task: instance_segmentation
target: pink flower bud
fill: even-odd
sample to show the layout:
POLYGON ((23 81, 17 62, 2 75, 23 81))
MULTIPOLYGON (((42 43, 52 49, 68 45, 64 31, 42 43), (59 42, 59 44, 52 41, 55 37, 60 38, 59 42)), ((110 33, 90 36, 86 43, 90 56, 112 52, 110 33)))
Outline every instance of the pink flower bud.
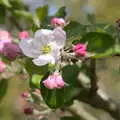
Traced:
POLYGON ((25 108, 24 111, 25 114, 28 115, 32 115, 33 113, 33 108, 25 108))
POLYGON ((0 61, 0 72, 4 72, 5 68, 6 68, 6 64, 2 61, 0 61))
POLYGON ((23 31, 19 33, 19 39, 25 39, 29 38, 29 34, 28 31, 23 31))
POLYGON ((55 83, 56 83, 58 88, 60 88, 64 87, 65 83, 63 80, 62 76, 56 73, 54 75, 55 79, 55 83))
POLYGON ((78 49, 80 50, 76 50, 75 52, 77 56, 86 56, 87 52, 86 50, 78 49))
POLYGON ((3 52, 2 52, 4 56, 8 57, 8 59, 13 60, 19 55, 20 55, 21 51, 18 44, 11 43, 7 43, 5 44, 4 45, 3 52))
POLYGON ((51 23, 54 27, 59 26, 64 27, 65 25, 65 20, 61 18, 53 18, 51 21, 51 23))
POLYGON ((60 88, 64 87, 65 83, 63 80, 61 75, 54 73, 54 74, 49 76, 46 80, 43 81, 44 86, 48 88, 49 89, 53 89, 60 88))
POLYGON ((78 44, 73 47, 73 52, 75 52, 77 56, 85 56, 87 53, 87 49, 86 51, 87 47, 85 44, 78 44))
POLYGON ((0 41, 4 43, 11 43, 12 41, 12 39, 10 33, 8 31, 0 30, 0 41))
POLYGON ((20 95, 24 98, 25 98, 25 99, 30 97, 30 94, 27 92, 25 92, 20 95))

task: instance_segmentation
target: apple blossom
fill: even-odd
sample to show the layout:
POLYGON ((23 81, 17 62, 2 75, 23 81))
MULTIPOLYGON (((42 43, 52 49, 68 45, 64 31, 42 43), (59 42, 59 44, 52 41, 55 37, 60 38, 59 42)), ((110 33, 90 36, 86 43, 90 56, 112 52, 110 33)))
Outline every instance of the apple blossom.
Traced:
POLYGON ((34 38, 31 38, 27 40, 24 40, 24 39, 20 41, 20 47, 25 56, 27 56, 31 58, 33 58, 33 63, 38 66, 40 66, 50 63, 55 64, 58 60, 60 56, 60 49, 61 49, 65 46, 66 38, 66 34, 64 30, 60 27, 58 27, 53 30, 43 29, 39 29, 41 30, 36 31, 35 36, 34 38))

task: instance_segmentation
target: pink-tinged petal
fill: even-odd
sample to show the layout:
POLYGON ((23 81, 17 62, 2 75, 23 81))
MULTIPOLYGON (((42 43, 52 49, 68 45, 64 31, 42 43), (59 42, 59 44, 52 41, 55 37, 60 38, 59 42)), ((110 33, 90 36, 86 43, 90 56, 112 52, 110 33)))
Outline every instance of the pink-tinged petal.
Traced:
POLYGON ((25 39, 29 38, 29 32, 27 31, 23 31, 19 33, 19 39, 25 39))
POLYGON ((87 46, 84 44, 78 44, 73 47, 73 51, 75 51, 79 49, 83 49, 86 50, 87 46))
POLYGON ((29 92, 25 92, 20 95, 25 99, 30 97, 30 93, 29 92))
POLYGON ((75 51, 76 55, 81 56, 86 56, 87 52, 86 50, 82 50, 80 49, 75 51))
POLYGON ((86 56, 87 52, 87 48, 86 44, 78 44, 74 46, 72 50, 74 51, 72 52, 75 52, 77 56, 86 56))
POLYGON ((4 43, 0 41, 0 53, 2 53, 4 45, 4 43))
POLYGON ((65 26, 65 20, 61 18, 53 18, 51 21, 51 23, 53 26, 54 27, 60 26, 63 27, 65 26))
POLYGON ((5 68, 6 68, 6 64, 2 61, 0 61, 0 72, 4 72, 5 68))
POLYGON ((57 88, 57 84, 56 84, 54 79, 50 76, 45 80, 43 82, 44 86, 49 89, 53 89, 57 88))
POLYGON ((11 43, 12 41, 12 40, 11 36, 9 32, 4 30, 0 30, 0 41, 4 43, 11 43))
POLYGON ((55 81, 57 85, 57 88, 61 88, 65 86, 65 83, 62 77, 62 75, 61 77, 60 75, 56 77, 55 81))
POLYGON ((49 89, 54 89, 61 88, 65 86, 65 84, 64 80, 63 80, 61 75, 55 73, 51 75, 50 75, 47 79, 43 81, 44 86, 48 88, 49 89))

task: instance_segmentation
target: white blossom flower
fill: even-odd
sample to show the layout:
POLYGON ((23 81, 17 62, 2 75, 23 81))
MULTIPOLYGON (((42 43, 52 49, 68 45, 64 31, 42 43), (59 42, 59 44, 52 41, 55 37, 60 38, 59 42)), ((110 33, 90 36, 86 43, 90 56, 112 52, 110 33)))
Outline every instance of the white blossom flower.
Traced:
POLYGON ((60 49, 62 49, 65 45, 66 38, 66 34, 64 30, 60 27, 58 27, 53 30, 43 29, 36 31, 35 36, 34 38, 31 38, 27 40, 21 40, 20 45, 20 47, 26 57, 27 56, 33 58, 33 63, 38 66, 40 66, 50 63, 55 64, 58 59, 59 59, 60 55, 60 49))

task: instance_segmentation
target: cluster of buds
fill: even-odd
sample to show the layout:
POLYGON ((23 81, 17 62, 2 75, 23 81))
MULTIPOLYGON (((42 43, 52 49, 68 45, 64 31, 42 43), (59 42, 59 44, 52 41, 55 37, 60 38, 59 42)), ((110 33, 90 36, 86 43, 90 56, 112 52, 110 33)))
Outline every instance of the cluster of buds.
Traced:
MULTIPOLYGON (((12 38, 9 32, 4 30, 0 30, 0 53, 7 57, 9 60, 14 60, 17 56, 21 54, 21 49, 20 51, 19 45, 12 42, 12 38)), ((29 37, 29 35, 27 31, 24 31, 19 33, 19 38, 21 39, 25 39, 29 37)))
POLYGON ((47 78, 47 79, 43 81, 44 86, 49 89, 56 89, 61 88, 65 86, 65 83, 61 75, 60 74, 55 72, 56 73, 54 73, 47 78))

